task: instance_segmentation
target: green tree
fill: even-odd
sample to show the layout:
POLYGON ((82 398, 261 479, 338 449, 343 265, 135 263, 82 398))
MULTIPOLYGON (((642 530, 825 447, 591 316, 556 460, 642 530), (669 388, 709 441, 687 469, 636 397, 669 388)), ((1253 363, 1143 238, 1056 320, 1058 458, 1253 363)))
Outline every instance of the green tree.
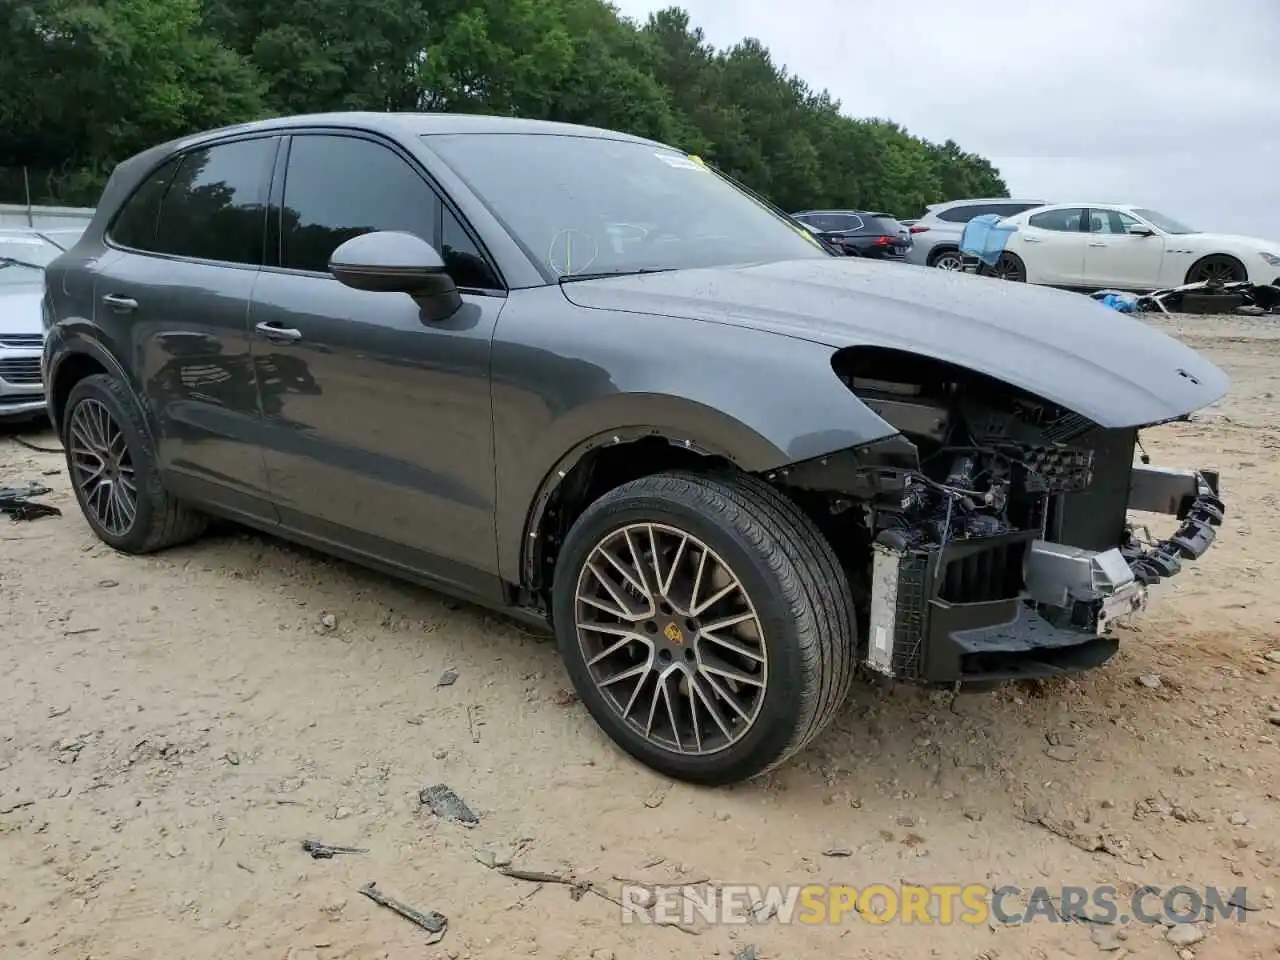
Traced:
POLYGON ((889 120, 848 118, 837 101, 779 65, 761 41, 751 38, 717 51, 684 11, 672 6, 633 23, 604 0, 168 0, 7 0, 0 9, 0 166, 24 164, 52 171, 67 198, 90 202, 114 163, 147 146, 189 132, 261 116, 336 110, 453 111, 552 119, 618 129, 673 144, 698 154, 782 207, 872 207, 904 217, 915 216, 929 202, 966 196, 1008 194, 991 163, 948 140, 939 145, 920 139, 889 120))

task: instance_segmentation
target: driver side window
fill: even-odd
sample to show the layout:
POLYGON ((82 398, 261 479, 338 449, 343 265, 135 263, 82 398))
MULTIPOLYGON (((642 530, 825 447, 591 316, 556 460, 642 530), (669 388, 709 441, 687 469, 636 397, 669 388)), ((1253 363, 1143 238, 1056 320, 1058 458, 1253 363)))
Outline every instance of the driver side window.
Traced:
POLYGON ((329 259, 336 248, 351 238, 374 231, 399 231, 411 233, 433 245, 441 254, 455 283, 462 288, 494 289, 501 286, 497 276, 461 223, 443 204, 433 188, 407 161, 385 145, 352 135, 295 135, 290 150, 284 185, 280 254, 282 267, 327 274, 329 259))

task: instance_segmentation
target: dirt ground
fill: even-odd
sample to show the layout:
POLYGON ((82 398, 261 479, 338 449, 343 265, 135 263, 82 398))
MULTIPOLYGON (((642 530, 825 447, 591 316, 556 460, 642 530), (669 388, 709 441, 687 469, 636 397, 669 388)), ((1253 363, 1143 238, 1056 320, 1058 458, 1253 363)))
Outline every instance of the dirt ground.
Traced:
MULTIPOLYGON (((1260 318, 1160 320, 1232 375, 1230 396, 1192 422, 1153 430, 1145 441, 1154 462, 1220 468, 1230 513, 1217 545, 1199 564, 1159 590, 1148 615, 1106 667, 1078 678, 960 696, 860 683, 833 730, 767 781, 718 791, 670 784, 616 752, 571 696, 553 647, 517 626, 412 587, 236 529, 148 559, 120 557, 94 539, 74 504, 60 454, 35 452, 0 434, 0 485, 41 480, 64 515, 0 526, 0 956, 7 958, 499 958, 949 958, 1172 957, 1230 960, 1280 956, 1280 588, 1267 572, 1280 539, 1280 418, 1280 325, 1260 318), (1109 926, 1041 918, 1020 926, 875 924, 855 916, 838 925, 625 926, 614 903, 564 886, 511 879, 489 865, 510 859, 524 869, 570 873, 616 892, 619 876, 657 882, 1013 885, 1024 889, 1115 884, 1122 898, 1141 885, 1248 888, 1247 918, 1200 925, 1179 946, 1161 925, 1109 926), (392 897, 448 916, 447 934, 434 946, 425 932, 357 892, 370 879, 392 897), (481 818, 470 830, 419 807, 420 789, 448 783, 481 818), (368 852, 313 860, 299 847, 308 836, 368 852)), ((56 447, 50 432, 25 431, 22 440, 56 447)))

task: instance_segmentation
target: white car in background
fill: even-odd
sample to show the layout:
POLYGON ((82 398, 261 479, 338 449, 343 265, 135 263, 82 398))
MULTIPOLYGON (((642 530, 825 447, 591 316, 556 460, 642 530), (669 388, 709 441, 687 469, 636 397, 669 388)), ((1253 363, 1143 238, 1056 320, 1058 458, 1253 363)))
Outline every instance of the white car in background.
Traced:
POLYGON ((1105 288, 1144 292, 1204 281, 1249 281, 1265 285, 1280 281, 1280 242, 1243 236, 1200 232, 1156 211, 1128 205, 1071 203, 1041 206, 1000 220, 998 228, 1012 229, 1005 242, 1005 253, 994 273, 1007 279, 1047 285, 1094 290, 1105 288))

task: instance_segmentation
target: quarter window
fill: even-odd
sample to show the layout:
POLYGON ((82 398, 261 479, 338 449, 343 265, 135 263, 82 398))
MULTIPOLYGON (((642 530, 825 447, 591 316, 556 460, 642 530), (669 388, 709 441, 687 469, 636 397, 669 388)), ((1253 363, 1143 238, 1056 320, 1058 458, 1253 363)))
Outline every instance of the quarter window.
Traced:
POLYGON ((498 290, 502 285, 495 272, 456 217, 448 210, 444 208, 441 231, 441 254, 449 274, 456 285, 463 288, 498 290))
POLYGON ((111 240, 119 245, 141 251, 155 252, 156 248, 156 227, 162 201, 170 185, 181 158, 175 157, 166 162, 149 176, 127 201, 117 216, 110 230, 111 240))
POLYGON ((260 266, 263 252, 266 197, 278 139, 260 138, 218 145, 184 154, 160 205, 154 250, 169 255, 260 266))

